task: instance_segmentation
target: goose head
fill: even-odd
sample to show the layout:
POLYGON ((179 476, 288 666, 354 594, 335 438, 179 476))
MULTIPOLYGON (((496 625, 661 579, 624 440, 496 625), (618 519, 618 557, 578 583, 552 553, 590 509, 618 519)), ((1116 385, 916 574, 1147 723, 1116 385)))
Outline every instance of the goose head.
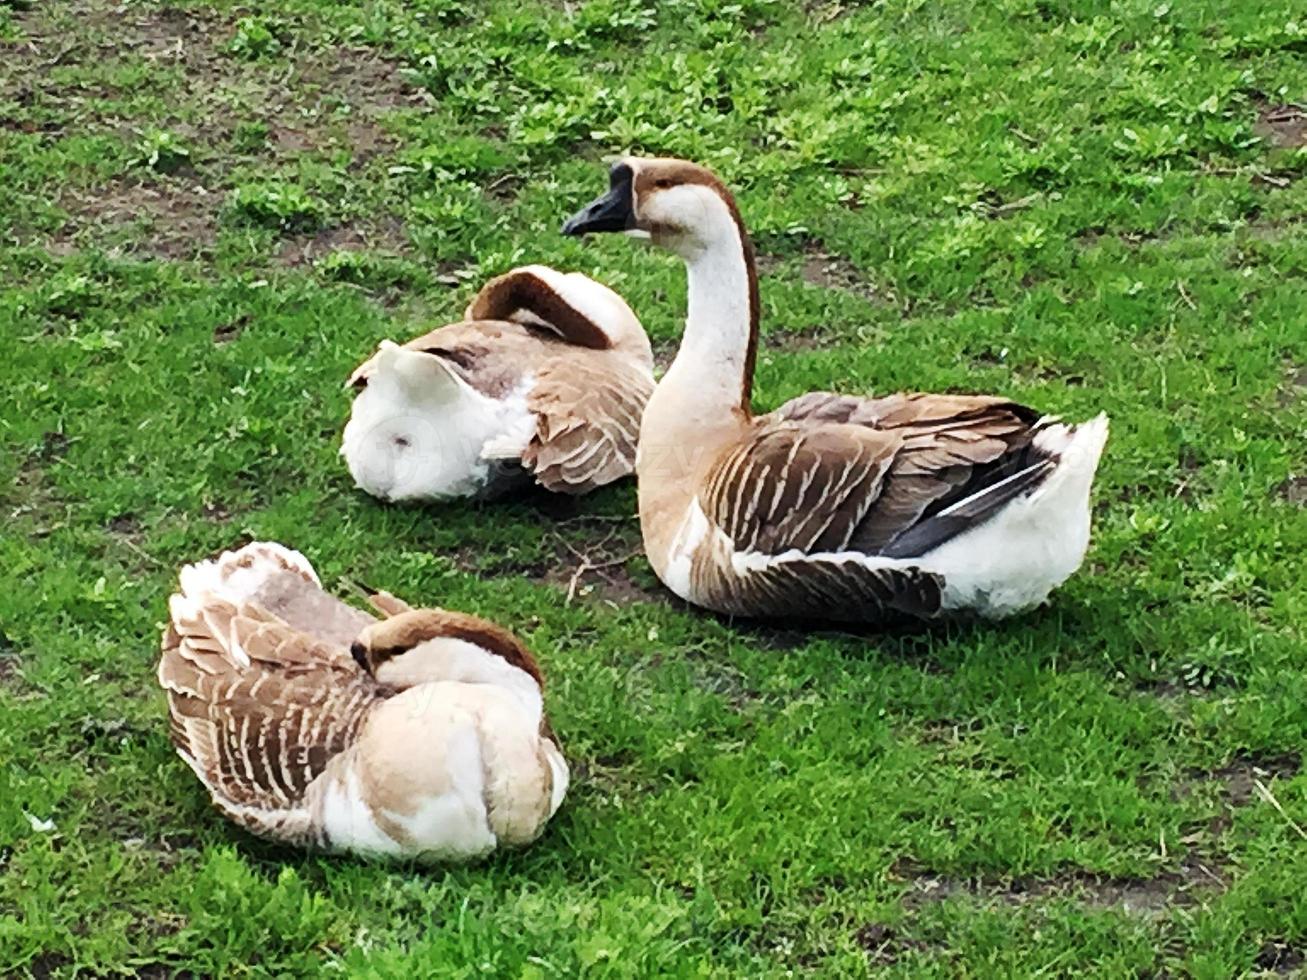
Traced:
POLYGON ((567 220, 562 228, 562 234, 578 236, 593 233, 620 232, 649 240, 691 262, 710 248, 725 246, 739 248, 742 241, 747 241, 735 201, 723 182, 710 169, 681 159, 627 157, 613 164, 609 173, 610 189, 567 220))
POLYGON ((431 608, 408 610, 365 627, 349 649, 358 666, 382 684, 401 689, 437 681, 492 684, 507 688, 539 705, 544 678, 533 655, 512 633, 492 623, 467 614, 431 608))

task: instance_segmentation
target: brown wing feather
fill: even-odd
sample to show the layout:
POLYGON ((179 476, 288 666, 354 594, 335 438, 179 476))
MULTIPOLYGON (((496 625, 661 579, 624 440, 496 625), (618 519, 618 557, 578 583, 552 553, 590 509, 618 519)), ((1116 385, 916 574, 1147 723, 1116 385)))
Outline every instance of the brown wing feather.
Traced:
POLYGON ((376 622, 376 618, 323 590, 320 585, 293 572, 286 572, 267 576, 249 599, 249 603, 281 620, 291 627, 327 645, 346 649, 364 628, 376 622))
POLYGON ((537 416, 537 429, 522 455, 522 462, 542 486, 554 492, 584 493, 632 473, 642 413, 653 388, 652 376, 620 358, 602 355, 553 359, 539 366, 536 382, 528 397, 528 408, 537 416))
POLYGON ((1040 426, 1037 412, 1005 399, 984 396, 901 394, 872 399, 812 392, 784 405, 771 417, 813 429, 843 424, 899 438, 876 499, 869 504, 846 546, 868 554, 894 553, 895 541, 908 540, 938 544, 942 533, 957 534, 967 526, 959 517, 935 533, 908 538, 921 523, 956 502, 1013 477, 1004 494, 993 495, 986 509, 965 515, 972 524, 986 518, 1010 496, 1025 491, 1047 475, 1049 456, 1034 447, 1031 439, 1040 426))
POLYGON ((724 612, 837 618, 864 619, 903 613, 925 618, 939 612, 942 582, 914 568, 869 568, 857 560, 809 559, 811 555, 847 553, 910 559, 986 518, 1007 500, 1043 479, 1053 466, 1032 444, 1038 416, 1019 405, 992 397, 897 395, 875 400, 812 392, 757 420, 748 438, 726 453, 709 473, 699 500, 707 520, 730 539, 733 550, 771 557, 739 575, 721 571, 733 556, 718 554, 696 563, 697 590, 724 612), (994 492, 945 513, 945 509, 989 487, 994 492))
POLYGON ((763 419, 748 439, 723 456, 710 474, 700 498, 706 517, 732 539, 736 550, 776 554, 796 549, 803 553, 847 551, 854 534, 880 495, 884 478, 903 442, 899 435, 838 423, 812 425, 763 419))
POLYGON ((158 677, 168 696, 172 737, 178 750, 204 782, 217 806, 238 822, 257 833, 302 842, 308 831, 307 814, 298 811, 306 787, 355 739, 369 711, 385 694, 342 650, 310 638, 260 608, 208 598, 191 609, 183 602, 174 602, 172 621, 166 630, 158 677))
POLYGON ((492 398, 501 398, 517 388, 525 371, 533 364, 556 353, 565 346, 563 341, 548 329, 521 323, 486 320, 450 324, 408 341, 402 346, 440 357, 476 390, 492 398))
POLYGON ((711 608, 729 614, 775 618, 855 622, 877 621, 883 623, 913 619, 928 619, 940 613, 942 581, 938 576, 916 569, 870 568, 855 562, 838 563, 799 558, 774 563, 739 577, 721 575, 719 571, 705 569, 701 580, 711 608))

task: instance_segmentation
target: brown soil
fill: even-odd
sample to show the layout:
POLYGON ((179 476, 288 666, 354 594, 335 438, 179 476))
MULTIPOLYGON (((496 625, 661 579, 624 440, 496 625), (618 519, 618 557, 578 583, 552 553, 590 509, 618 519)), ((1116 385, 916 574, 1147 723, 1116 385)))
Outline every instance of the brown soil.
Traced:
MULTIPOLYGON (((71 3, 35 5, 17 16, 25 35, 20 43, 0 48, 12 71, 0 92, 24 105, 39 105, 50 119, 8 127, 57 134, 67 125, 132 141, 141 127, 158 126, 179 133, 191 151, 191 162, 169 177, 144 167, 99 186, 65 189, 56 202, 70 218, 45 244, 57 255, 88 245, 115 245, 129 239, 131 251, 170 260, 203 257, 216 241, 220 210, 233 183, 230 167, 249 160, 250 149, 233 144, 239 128, 261 122, 267 129, 266 147, 252 152, 280 159, 321 152, 348 152, 352 171, 393 150, 395 144, 379 120, 389 111, 424 104, 427 94, 406 82, 399 65, 366 48, 341 46, 323 52, 291 45, 269 61, 244 62, 223 50, 234 31, 234 15, 176 8, 146 9, 119 6, 108 0, 75 0, 71 3), (100 65, 142 59, 184 76, 179 110, 198 113, 198 120, 120 118, 115 107, 100 103, 119 94, 99 82, 48 82, 51 65, 100 65), (77 41, 68 42, 70 25, 75 23, 77 41)), ((398 222, 377 222, 367 227, 336 229, 329 234, 398 251, 408 246, 398 222)), ((318 251, 311 240, 288 243, 281 260, 294 266, 318 251)))
POLYGON ((1307 507, 1307 476, 1293 476, 1280 485, 1277 491, 1279 496, 1292 505, 1299 507, 1307 507))
POLYGON ((409 248, 409 240, 402 222, 392 218, 373 222, 362 222, 347 226, 324 229, 311 234, 296 235, 286 239, 281 246, 277 256, 277 263, 291 267, 307 265, 334 252, 370 250, 393 254, 403 253, 409 248))
POLYGON ((884 301, 886 297, 882 296, 867 275, 846 258, 828 253, 820 241, 813 241, 805 250, 805 256, 801 271, 803 281, 816 286, 852 293, 872 302, 884 301))
POLYGON ((653 575, 643 556, 638 525, 634 520, 606 523, 598 526, 588 525, 586 518, 575 518, 567 523, 583 528, 579 535, 573 527, 562 528, 555 536, 555 558, 543 571, 540 580, 556 585, 570 596, 569 601, 588 599, 621 608, 632 603, 667 602, 671 596, 651 580, 653 575), (645 565, 644 576, 637 577, 634 571, 641 565, 645 565))
POLYGON ((233 319, 217 324, 213 330, 213 343, 218 346, 235 340, 252 320, 251 314, 242 314, 233 319))
POLYGON ((905 907, 912 908, 958 896, 968 896, 977 901, 1017 906, 1054 897, 1071 897, 1093 908, 1116 908, 1128 913, 1147 915, 1171 908, 1195 904, 1209 894, 1223 892, 1229 882, 1220 867, 1194 859, 1186 859, 1177 868, 1148 879, 1116 878, 1078 870, 1070 870, 1047 878, 1021 877, 1008 879, 978 878, 956 878, 919 869, 909 864, 901 863, 892 870, 893 875, 906 881, 908 889, 903 899, 905 907))
POLYGON ((84 240, 99 238, 132 227, 131 251, 173 260, 200 258, 210 252, 217 235, 217 214, 221 196, 192 181, 164 178, 147 184, 138 178, 120 177, 99 188, 68 188, 57 203, 70 217, 64 227, 49 240, 49 249, 56 254, 67 254, 77 249, 84 240))
POLYGON ((1281 407, 1286 407, 1294 403, 1302 397, 1304 391, 1307 387, 1307 367, 1299 367, 1289 362, 1285 367, 1285 380, 1279 387, 1278 402, 1281 407))
POLYGON ((799 352, 822 349, 831 345, 835 339, 828 329, 820 325, 810 325, 798 330, 776 330, 766 335, 765 342, 768 349, 784 352, 799 352))
POLYGON ((17 651, 12 642, 4 633, 0 631, 0 685, 6 685, 16 678, 21 665, 21 661, 17 651))
POLYGON ((1230 806, 1237 807, 1245 805, 1256 798, 1255 781, 1261 781, 1264 785, 1273 779, 1290 779, 1299 772, 1300 762, 1296 757, 1288 755, 1237 757, 1226 765, 1211 772, 1206 778, 1218 780, 1224 784, 1224 796, 1230 806))
POLYGON ((1300 943, 1290 943, 1274 940, 1263 944, 1254 961, 1256 966, 1263 970, 1282 976, 1303 976, 1301 970, 1307 963, 1307 947, 1300 943))
POLYGON ((542 509, 542 520, 556 528, 549 535, 550 554, 542 560, 530 562, 486 563, 480 550, 470 549, 453 554, 454 564, 463 571, 480 575, 513 575, 555 586, 562 592, 567 602, 601 602, 620 608, 635 602, 643 603, 677 601, 657 583, 643 556, 639 528, 635 517, 612 518, 574 513, 575 499, 528 490, 526 499, 542 509))
POLYGON ((1254 125, 1254 132, 1273 146, 1280 148, 1295 148, 1307 146, 1307 107, 1295 104, 1285 104, 1275 105, 1265 104, 1259 107, 1258 117, 1254 125))
POLYGON ((904 936, 891 926, 881 923, 869 923, 860 928, 855 935, 856 941, 866 952, 870 961, 875 965, 888 966, 897 963, 904 954, 913 951, 925 951, 931 947, 923 941, 904 936))

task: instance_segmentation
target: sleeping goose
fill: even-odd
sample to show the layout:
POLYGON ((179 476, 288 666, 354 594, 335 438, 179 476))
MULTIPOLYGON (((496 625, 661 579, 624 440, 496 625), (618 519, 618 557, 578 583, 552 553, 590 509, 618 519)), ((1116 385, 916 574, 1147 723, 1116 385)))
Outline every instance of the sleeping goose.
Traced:
POLYGON ((1106 416, 1071 426, 1001 397, 910 394, 871 398, 809 392, 760 417, 751 411, 751 388, 758 337, 759 299, 753 248, 732 195, 712 171, 682 160, 627 158, 611 167, 609 191, 567 221, 563 233, 625 232, 672 251, 685 261, 688 272, 688 315, 678 355, 648 401, 640 433, 637 465, 640 519, 647 556, 664 585, 686 601, 726 614, 871 622, 969 612, 988 617, 1004 617, 1036 605, 1078 568, 1088 547, 1089 491, 1108 432, 1106 416))
POLYGON ((412 609, 385 593, 372 597, 381 621, 327 594, 304 556, 274 543, 258 542, 182 569, 163 638, 158 677, 168 696, 172 742, 226 816, 254 834, 298 846, 427 862, 477 858, 500 846, 523 846, 537 838, 564 798, 570 774, 543 712, 541 672, 530 652, 508 631, 473 616, 437 609, 412 609))
POLYGON ((640 323, 619 295, 588 277, 536 265, 518 268, 489 282, 466 308, 463 321, 436 329, 401 346, 385 340, 376 354, 354 371, 347 384, 358 390, 340 449, 359 488, 389 501, 493 496, 532 478, 548 490, 571 494, 584 493, 632 473, 641 412, 653 386, 651 345, 640 323))

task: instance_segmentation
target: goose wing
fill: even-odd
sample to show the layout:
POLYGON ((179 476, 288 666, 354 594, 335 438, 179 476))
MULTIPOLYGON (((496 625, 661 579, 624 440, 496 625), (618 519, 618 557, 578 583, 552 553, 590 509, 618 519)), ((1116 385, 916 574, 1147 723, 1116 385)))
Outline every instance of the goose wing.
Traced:
POLYGON ((654 387, 651 374, 619 358, 603 355, 554 359, 541 366, 526 404, 535 417, 536 427, 520 457, 542 486, 554 492, 585 493, 633 472, 642 411, 654 387))
POLYGON ((903 395, 869 400, 820 393, 804 396, 759 419, 752 433, 713 465, 699 499, 705 518, 731 542, 731 565, 745 572, 734 587, 753 594, 728 597, 726 605, 829 617, 842 608, 861 620, 869 605, 925 617, 939 611, 941 581, 912 567, 910 560, 990 516, 1004 503, 1038 483, 1055 464, 1032 447, 1033 413, 1000 399, 903 395))
POLYGON ((387 693, 358 668, 348 653, 331 644, 318 641, 254 604, 240 604, 209 594, 199 599, 176 594, 171 601, 171 620, 165 631, 158 678, 168 695, 171 735, 178 752, 205 785, 218 809, 251 832, 296 843, 313 843, 313 832, 303 800, 306 789, 334 757, 354 742, 369 712, 387 693))
POLYGON ((901 394, 872 399, 813 392, 783 405, 773 417, 806 427, 840 424, 899 438, 879 493, 853 531, 848 546, 865 553, 900 558, 916 557, 984 520, 1015 497, 1027 492, 1053 472, 1057 456, 1034 445, 1034 437, 1046 423, 1035 411, 1005 399, 984 396, 901 394))
POLYGON ((191 599, 212 595, 236 605, 251 605, 287 623, 290 627, 324 643, 346 649, 366 626, 376 621, 374 617, 339 599, 322 589, 318 576, 304 555, 274 542, 256 541, 212 559, 185 566, 180 573, 181 593, 191 599))

